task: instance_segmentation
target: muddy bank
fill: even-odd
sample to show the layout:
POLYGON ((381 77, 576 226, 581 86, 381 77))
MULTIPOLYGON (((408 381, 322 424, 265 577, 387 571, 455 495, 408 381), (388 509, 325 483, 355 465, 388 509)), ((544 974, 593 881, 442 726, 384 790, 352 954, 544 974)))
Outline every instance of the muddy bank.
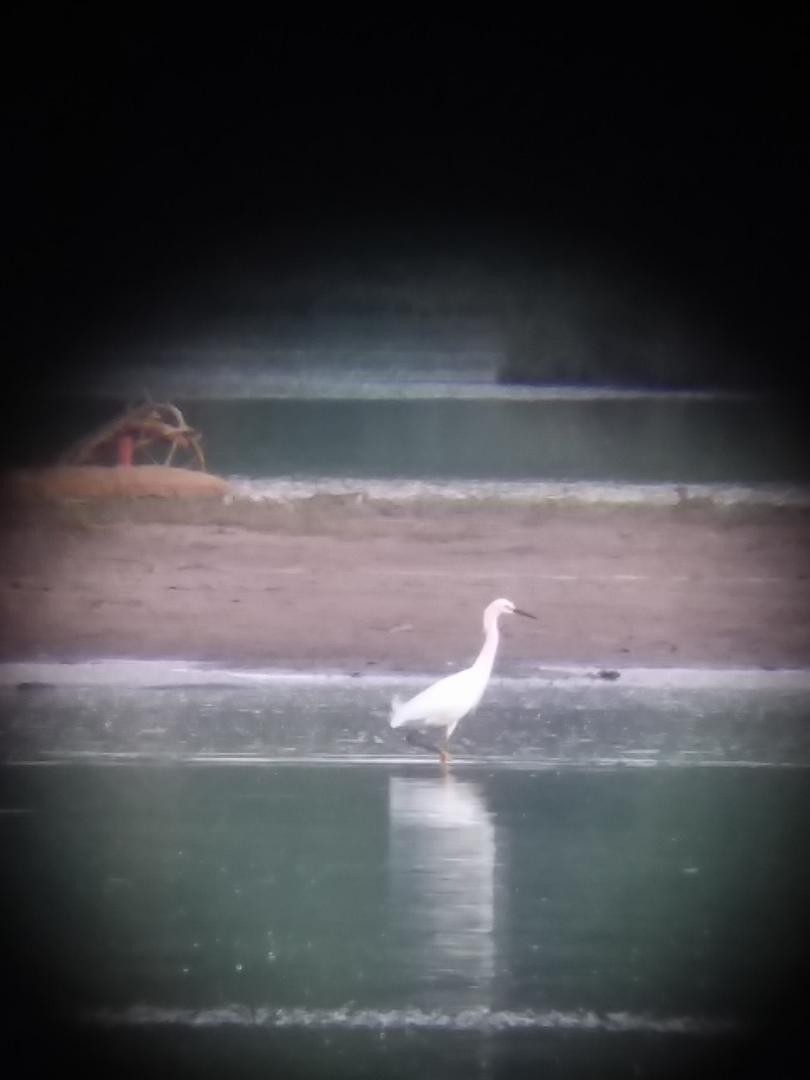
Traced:
POLYGON ((480 610, 493 597, 504 595, 539 615, 538 623, 506 623, 499 670, 528 664, 581 663, 597 667, 648 666, 792 667, 810 665, 810 514, 786 509, 653 508, 441 505, 370 507, 344 500, 269 506, 184 505, 161 499, 163 520, 142 500, 124 510, 79 504, 9 515, 0 533, 0 658, 80 659, 98 656, 173 657, 305 669, 443 671, 466 661, 480 646, 480 610))

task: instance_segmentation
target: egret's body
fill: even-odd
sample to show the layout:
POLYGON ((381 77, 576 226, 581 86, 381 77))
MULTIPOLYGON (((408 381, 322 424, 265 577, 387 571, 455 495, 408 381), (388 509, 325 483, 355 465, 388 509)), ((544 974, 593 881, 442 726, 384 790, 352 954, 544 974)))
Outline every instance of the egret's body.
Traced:
POLYGON ((510 600, 498 599, 488 605, 484 612, 483 622, 485 639, 479 655, 470 667, 439 680, 409 700, 402 702, 395 698, 392 703, 390 722, 392 728, 403 728, 416 733, 426 729, 444 730, 444 749, 426 743, 421 745, 438 752, 443 762, 447 761, 447 742, 461 719, 476 708, 482 697, 490 678, 499 643, 498 618, 504 614, 517 614, 532 618, 536 617, 520 610, 510 600))

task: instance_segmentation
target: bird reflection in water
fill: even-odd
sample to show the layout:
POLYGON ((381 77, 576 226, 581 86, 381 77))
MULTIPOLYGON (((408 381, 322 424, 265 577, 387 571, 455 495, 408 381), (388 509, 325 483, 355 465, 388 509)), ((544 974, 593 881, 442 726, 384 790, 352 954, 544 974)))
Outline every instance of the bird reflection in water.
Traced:
POLYGON ((478 785, 446 774, 433 778, 389 777, 390 875, 391 900, 402 939, 403 960, 433 1005, 444 1004, 457 1008, 489 1004, 494 965, 495 828, 478 785))

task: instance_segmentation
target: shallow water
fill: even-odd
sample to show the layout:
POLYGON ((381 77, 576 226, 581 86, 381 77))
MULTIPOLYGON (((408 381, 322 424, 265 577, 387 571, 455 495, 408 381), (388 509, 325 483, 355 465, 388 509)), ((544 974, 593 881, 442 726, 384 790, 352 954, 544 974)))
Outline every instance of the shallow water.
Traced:
MULTIPOLYGON (((576 756, 547 753, 562 732, 562 711, 531 755, 512 750, 487 761, 485 724, 470 734, 472 759, 444 775, 434 762, 379 744, 327 761, 317 738, 307 751, 287 706, 285 731, 293 749, 270 761, 284 726, 278 713, 259 752, 249 693, 209 688, 152 691, 42 690, 17 694, 18 708, 3 711, 6 766, 2 770, 0 837, 6 881, 1 924, 21 1021, 19 1040, 31 1061, 65 1038, 83 1062, 177 1075, 410 1076, 422 1068, 430 1076, 655 1076, 762 1062, 761 1075, 776 1075, 776 1060, 795 1051, 808 951, 805 914, 810 907, 810 871, 802 854, 810 819, 805 697, 673 697, 619 698, 615 687, 598 686, 567 712, 569 725, 592 726, 576 756), (147 719, 165 732, 148 762, 121 749, 147 719), (657 733, 669 745, 664 754, 638 753, 657 733)), ((500 687, 489 721, 521 738, 536 719, 526 696, 508 704, 500 687)), ((323 710, 315 730, 349 727, 349 700, 335 713, 323 710)), ((314 697, 301 717, 309 728, 318 713, 314 697)))
MULTIPOLYGON (((180 662, 109 661, 82 665, 6 665, 0 668, 0 754, 6 762, 149 761, 300 763, 301 759, 388 766, 419 759, 431 764, 434 758, 410 747, 388 725, 391 697, 419 691, 432 679, 419 675, 303 674, 220 669, 180 662)), ((462 722, 452 739, 453 758, 473 764, 482 760, 502 768, 693 766, 810 767, 810 677, 803 672, 625 670, 604 680, 594 671, 560 668, 541 675, 494 679, 480 708, 462 722)))
POLYGON ((787 1025, 807 952, 804 938, 810 874, 795 850, 810 823, 810 791, 805 770, 502 771, 468 767, 445 777, 436 771, 329 766, 243 768, 220 766, 11 768, 4 774, 3 864, 14 867, 4 918, 32 993, 47 987, 45 1000, 111 1049, 135 1043, 147 1061, 153 1049, 200 1064, 210 1055, 235 1054, 235 1066, 286 1055, 330 1075, 335 1052, 366 1068, 414 1069, 454 1046, 458 1076, 473 1061, 480 1076, 507 1062, 552 1059, 562 1067, 606 1053, 620 1066, 716 1053, 776 1014, 787 1025))
POLYGON ((583 481, 707 483, 807 482, 810 478, 805 453, 803 419, 782 403, 743 398, 626 397, 582 397, 574 399, 547 399, 301 400, 195 402, 188 410, 206 437, 212 469, 221 473, 251 476, 332 476, 378 477, 566 480, 583 481))
MULTIPOLYGON (((381 480, 533 481, 641 484, 805 484, 810 481, 803 412, 788 402, 766 398, 700 395, 620 395, 587 391, 556 395, 529 388, 477 388, 475 396, 465 397, 442 383, 423 396, 409 397, 389 386, 382 397, 363 397, 353 384, 337 396, 243 396, 188 400, 172 395, 191 425, 203 432, 208 467, 216 473, 256 479, 377 478, 381 480)), ((19 436, 13 451, 19 463, 50 460, 73 442, 117 414, 126 402, 77 398, 52 408, 48 425, 38 424, 19 436)))

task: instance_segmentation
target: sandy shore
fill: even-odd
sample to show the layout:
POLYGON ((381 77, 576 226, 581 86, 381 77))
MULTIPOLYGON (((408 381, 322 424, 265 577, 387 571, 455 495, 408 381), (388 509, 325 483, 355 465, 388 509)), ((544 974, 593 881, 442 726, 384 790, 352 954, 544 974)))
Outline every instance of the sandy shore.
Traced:
POLYGON ((181 658, 270 667, 442 672, 471 658, 480 643, 480 611, 491 598, 503 595, 537 614, 539 621, 507 620, 498 670, 562 663, 608 666, 810 667, 810 514, 796 510, 731 511, 708 507, 664 508, 443 506, 361 507, 343 501, 316 502, 295 507, 191 507, 131 512, 78 508, 57 513, 16 515, 3 526, 0 578, 0 659, 76 660, 96 657, 181 658))

